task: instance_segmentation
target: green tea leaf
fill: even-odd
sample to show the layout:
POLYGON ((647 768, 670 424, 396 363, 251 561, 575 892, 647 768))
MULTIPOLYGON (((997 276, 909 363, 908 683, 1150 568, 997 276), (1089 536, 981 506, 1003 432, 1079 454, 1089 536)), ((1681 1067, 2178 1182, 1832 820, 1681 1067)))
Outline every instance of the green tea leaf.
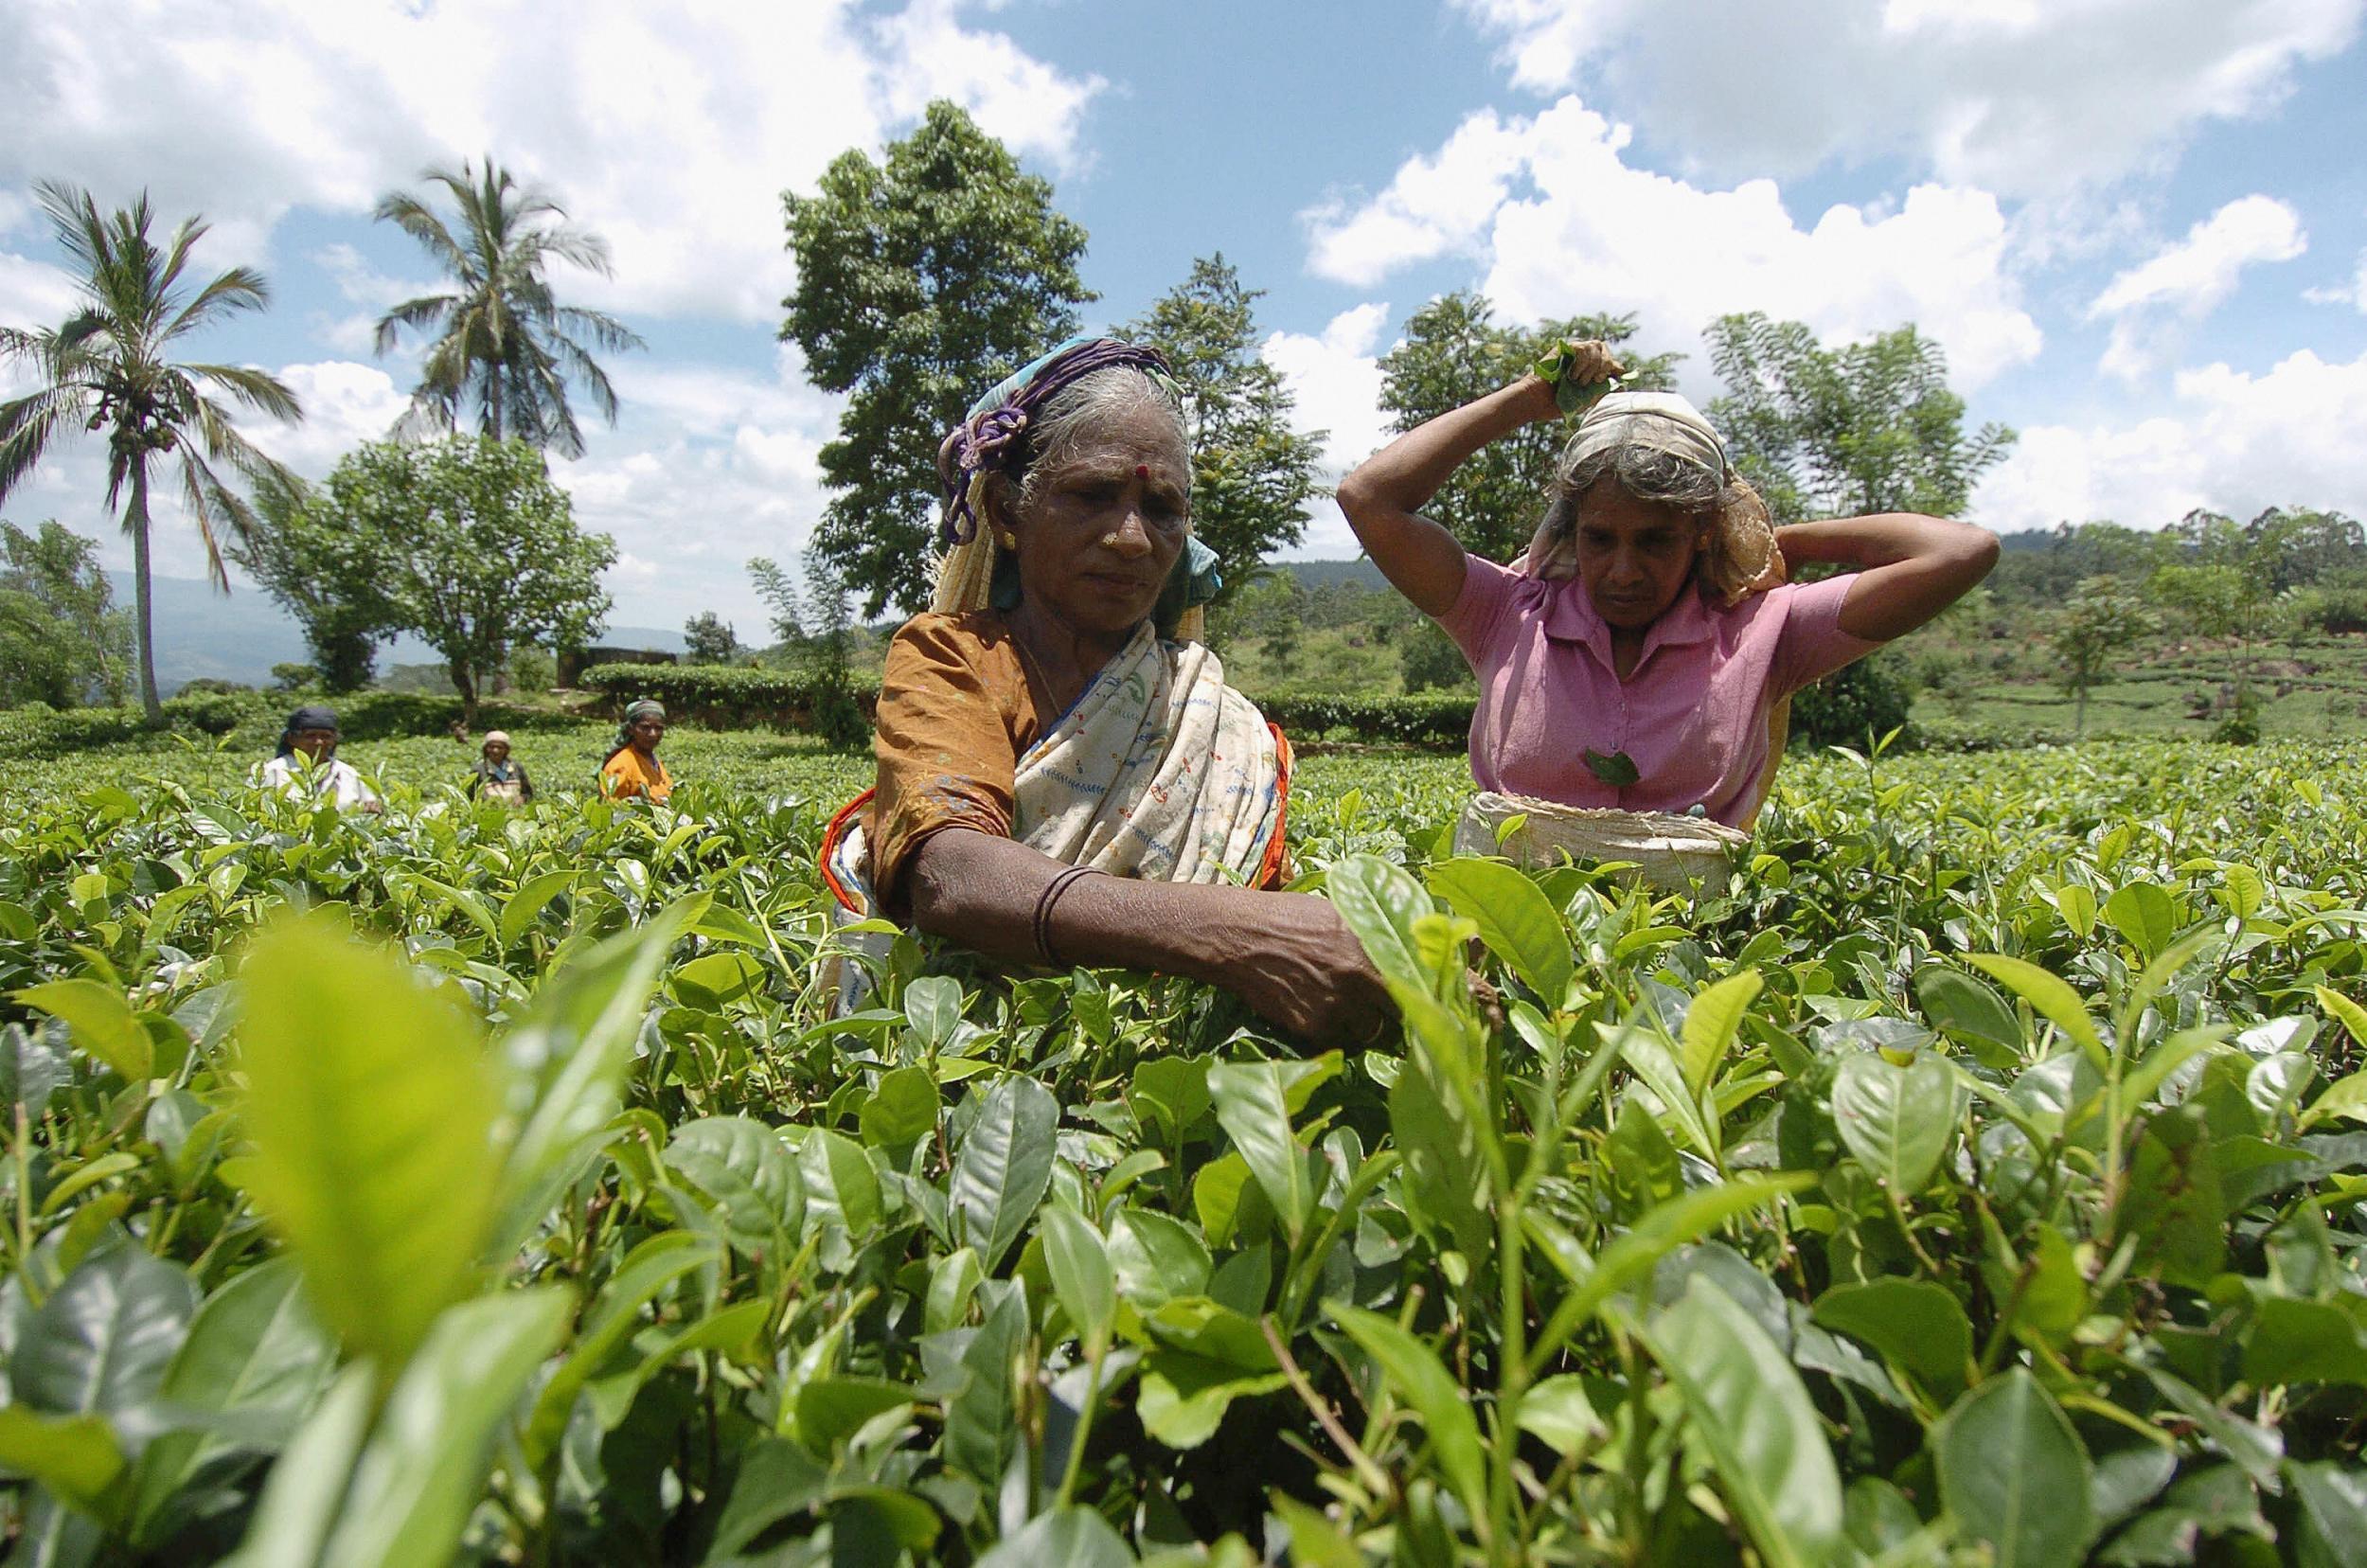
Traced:
POLYGON ((242 971, 247 1127, 255 1146, 253 1189, 260 1206, 288 1239, 322 1320, 355 1352, 375 1356, 383 1378, 399 1372, 436 1314, 466 1292, 492 1214, 498 1165, 491 1130, 498 1099, 478 1026, 439 992, 428 990, 392 955, 358 944, 329 921, 316 918, 286 922, 259 936, 242 971))
POLYGON ((1421 1419, 1440 1467, 1473 1517, 1483 1516, 1486 1509, 1485 1464, 1478 1423, 1466 1394, 1432 1350, 1388 1317, 1339 1302, 1326 1302, 1325 1311, 1379 1366, 1389 1387, 1421 1419))
POLYGON ((854 1242, 865 1241, 880 1222, 883 1209, 880 1178, 863 1146, 828 1128, 810 1131, 798 1151, 798 1161, 810 1216, 841 1223, 854 1242))
POLYGON ((1903 1202, 1920 1193, 1937 1172, 1953 1134, 1957 1102, 1955 1076, 1945 1060, 1927 1050, 1902 1068, 1874 1051, 1853 1054, 1842 1061, 1836 1075, 1831 1104, 1838 1131, 1848 1150, 1903 1202))
POLYGON ((1550 1007, 1560 1007, 1572 971, 1571 943, 1558 915, 1535 882, 1504 862, 1466 858, 1433 864, 1426 873, 1431 889, 1455 912, 1478 924, 1482 940, 1550 1007))
MULTIPOLYGON (((177 1408, 209 1415, 273 1417, 292 1434, 335 1374, 336 1345, 306 1304, 295 1260, 281 1256, 233 1276, 199 1307, 160 1386, 160 1397, 177 1408)), ((176 1430, 158 1434, 140 1456, 135 1482, 134 1520, 143 1540, 153 1543, 152 1526, 188 1482, 207 1466, 239 1451, 239 1441, 199 1430, 176 1430)))
POLYGON ((745 1255, 776 1251, 782 1238, 802 1234, 807 1211, 805 1185, 796 1159, 773 1130, 745 1117, 705 1117, 678 1127, 664 1149, 664 1164, 714 1202, 722 1214, 732 1244, 745 1255))
POLYGON ((1933 1445, 1942 1499, 1968 1536, 1988 1545, 1999 1568, 2070 1568, 2079 1562, 2095 1528, 2091 1494, 2092 1468, 2088 1452, 2059 1408, 2025 1368, 2013 1367, 1960 1399, 1934 1431, 1933 1445))
POLYGON ((2350 1314, 2333 1304, 2277 1297, 2263 1301, 2245 1343, 2243 1371, 2245 1380, 2263 1389, 2284 1384, 2338 1382, 2367 1385, 2367 1336, 2350 1314))
POLYGON ((1813 1405, 1786 1355, 1740 1306, 1716 1285, 1697 1275, 1681 1300, 1656 1316, 1646 1327, 1645 1341, 1685 1403, 1685 1442, 1705 1456, 1739 1523, 1765 1561, 1779 1568, 1807 1568, 1832 1560, 1840 1542, 1843 1506, 1839 1474, 1813 1405))
POLYGON ((2025 1044, 2021 1026, 2012 1007, 1992 988, 1958 971, 1934 964, 1916 973, 1913 986, 1917 1001, 1932 1028, 1967 1041, 1996 1045, 2019 1056, 2025 1044))
POLYGON ((105 1523, 115 1512, 108 1494, 126 1466, 124 1455, 112 1429, 103 1418, 90 1414, 67 1417, 42 1415, 21 1404, 0 1406, 0 1466, 18 1475, 31 1477, 67 1506, 105 1523))
POLYGON ((1961 1304, 1946 1288, 1931 1282, 1891 1277, 1862 1283, 1835 1285, 1817 1299, 1812 1315, 1815 1323, 1859 1339, 1934 1390, 1955 1391, 1964 1387, 1972 1364, 1972 1328, 1961 1304))
POLYGON ((1360 854, 1344 857, 1329 867, 1324 886, 1344 922, 1360 940, 1376 968, 1385 977, 1424 992, 1433 991, 1433 979, 1420 960, 1412 927, 1417 918, 1434 912, 1431 897, 1404 870, 1374 856, 1360 854))
POLYGON ((153 1399, 197 1310, 196 1290, 182 1269, 153 1257, 135 1245, 111 1244, 85 1258, 24 1323, 9 1366, 12 1400, 51 1415, 121 1415, 153 1399))
POLYGON ((1056 1203, 1044 1208, 1038 1225, 1046 1265, 1057 1298, 1091 1354, 1108 1342, 1116 1312, 1116 1283, 1111 1258, 1101 1236, 1077 1211, 1056 1203))
POLYGON ((1764 981, 1755 970, 1744 970, 1703 989, 1689 1004, 1679 1040, 1685 1083, 1691 1096, 1696 1099, 1706 1090, 1736 1036, 1749 1006, 1764 987, 1764 981))
POLYGON ((2083 1001, 2068 984, 2038 966, 2021 959, 1997 954, 1972 954, 1966 958, 2023 998, 2037 1012, 2055 1024, 2101 1068, 2104 1053, 2102 1038, 2083 1001))
POLYGON ((957 1154, 950 1189, 951 1208, 958 1218, 963 1242, 976 1249, 985 1269, 991 1274, 1040 1207, 1051 1180, 1059 1110, 1050 1093, 1033 1079, 1017 1074, 1004 1076, 988 1090, 957 1154))
POLYGON ((354 1466, 350 1490, 320 1557, 321 1568, 439 1568, 451 1559, 485 1485, 495 1436, 543 1360, 559 1344, 570 1307, 567 1294, 554 1288, 508 1292, 462 1303, 438 1317, 389 1395, 384 1410, 354 1466))
POLYGON ((56 980, 14 990, 10 995, 14 1001, 65 1022, 75 1045, 126 1079, 136 1082, 150 1078, 154 1060, 151 1042, 119 989, 86 977, 56 980))
POLYGON ((864 1143, 884 1150, 900 1151, 935 1131, 942 1102, 937 1086, 926 1069, 917 1065, 893 1069, 883 1074, 858 1114, 864 1143))
POLYGON ((1096 1510, 1071 1505, 1040 1515, 977 1559, 978 1568, 1134 1568, 1137 1559, 1118 1534, 1096 1510))
POLYGON ((2183 1106, 2151 1114, 2136 1146, 2119 1218, 2121 1232, 2140 1238, 2139 1261, 2157 1265, 2165 1279, 2198 1286, 2217 1271, 2225 1253, 2225 1209, 2218 1167, 2204 1114, 2192 1106, 2183 1106))
POLYGON ((1259 1060, 1219 1063, 1211 1068, 1207 1078, 1217 1115, 1284 1224, 1288 1237, 1294 1244, 1314 1212, 1316 1198, 1315 1176, 1308 1151, 1299 1145, 1292 1131, 1285 1095, 1293 1080, 1304 1074, 1308 1064, 1259 1060))
POLYGON ((541 982, 517 1023, 501 1040, 499 1052, 510 1074, 509 1114, 516 1127, 501 1179, 509 1221, 504 1231, 515 1240, 541 1212, 519 1214, 571 1149, 606 1127, 618 1109, 622 1085, 661 967, 679 926, 678 911, 669 911, 593 948, 541 982))
POLYGON ((2132 882, 2116 890, 2103 904, 2104 916, 2144 958, 2150 960, 2170 943, 2176 933, 2176 911, 2169 892, 2147 882, 2132 882))
POLYGON ((1582 753, 1582 759, 1589 770, 1602 782, 1616 788, 1630 786, 1640 781, 1640 773, 1634 761, 1623 751, 1604 755, 1587 747, 1582 753))

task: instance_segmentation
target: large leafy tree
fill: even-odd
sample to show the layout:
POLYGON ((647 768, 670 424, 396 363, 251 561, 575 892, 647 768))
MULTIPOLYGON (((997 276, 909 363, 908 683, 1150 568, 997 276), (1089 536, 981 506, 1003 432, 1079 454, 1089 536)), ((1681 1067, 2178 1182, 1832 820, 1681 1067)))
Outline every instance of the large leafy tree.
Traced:
POLYGON ((264 525, 230 549, 231 558, 295 618, 323 686, 332 693, 360 689, 372 679, 377 648, 396 617, 388 599, 380 562, 366 539, 343 527, 311 487, 271 487, 255 497, 264 525))
POLYGON ((36 701, 60 708, 80 704, 96 690, 114 702, 121 702, 133 641, 129 615, 114 606, 111 585, 97 558, 95 543, 52 520, 35 534, 0 521, 0 708, 36 701))
POLYGON ((473 725, 478 702, 515 647, 581 646, 596 636, 612 602, 597 579, 616 557, 611 537, 578 530, 567 493, 550 481, 543 454, 522 441, 458 436, 431 445, 392 442, 365 445, 338 463, 316 508, 321 526, 347 535, 386 608, 383 632, 415 631, 442 655, 464 704, 464 722, 473 725))
POLYGON ((71 421, 108 439, 107 506, 122 506, 121 526, 133 546, 138 686, 149 722, 162 722, 153 667, 151 566, 151 485, 156 466, 178 460, 181 497, 204 542, 213 581, 227 591, 221 536, 244 537, 257 527, 255 512, 222 472, 257 485, 292 485, 294 475, 256 448, 236 427, 234 407, 245 407, 290 422, 302 418, 298 399, 274 376, 254 367, 173 360, 180 341, 226 316, 266 306, 269 289, 259 272, 236 266, 190 288, 190 254, 208 227, 200 217, 183 221, 161 245, 151 235, 154 215, 145 193, 129 207, 102 215, 89 192, 68 184, 44 181, 35 187, 57 243, 74 266, 80 303, 58 328, 0 327, 0 360, 29 365, 37 383, 30 393, 0 405, 0 502, 30 475, 60 431, 71 421))
POLYGON ((799 271, 781 334, 800 347, 813 383, 848 398, 838 436, 818 454, 824 477, 835 492, 823 510, 810 548, 826 570, 863 598, 865 618, 876 617, 891 602, 913 608, 926 602, 939 489, 934 459, 938 441, 982 390, 1076 329, 1077 306, 1094 298, 1077 273, 1087 233, 1055 208, 1049 181, 1023 172, 1013 155, 952 103, 938 100, 910 135, 888 145, 879 162, 853 149, 832 161, 812 195, 784 194, 788 240, 799 271))
POLYGON ((1244 288, 1235 268, 1219 254, 1195 260, 1190 276, 1124 330, 1129 337, 1160 348, 1173 365, 1182 387, 1193 462, 1193 530, 1228 563, 1223 598, 1246 583, 1259 560, 1272 550, 1294 543, 1304 535, 1306 503, 1317 492, 1316 469, 1324 437, 1295 431, 1290 419, 1295 401, 1278 372, 1258 355, 1254 303, 1264 292, 1244 288))
MULTIPOLYGON (((1616 346, 1628 368, 1622 384, 1633 389, 1667 387, 1679 354, 1646 354, 1626 347, 1638 331, 1633 315, 1584 315, 1521 326, 1501 323, 1486 296, 1465 291, 1433 299, 1406 323, 1403 340, 1379 362, 1383 379, 1380 406, 1395 416, 1395 428, 1405 432, 1513 381, 1563 338, 1598 339, 1616 346)), ((1504 561, 1525 546, 1543 508, 1545 490, 1566 432, 1553 424, 1537 424, 1491 444, 1457 469, 1426 509, 1472 551, 1489 559, 1504 561)))
POLYGON ((585 448, 568 394, 575 383, 613 425, 619 406, 612 383, 592 350, 616 351, 646 347, 639 337, 610 314, 558 303, 545 271, 554 258, 606 276, 613 270, 604 240, 567 222, 564 210, 547 194, 520 185, 488 156, 482 166, 427 169, 420 178, 453 201, 451 221, 421 196, 397 190, 381 198, 375 215, 408 233, 458 285, 454 292, 423 296, 397 305, 376 323, 376 348, 385 354, 407 329, 428 339, 419 386, 398 432, 410 435, 450 432, 472 419, 478 432, 498 440, 511 437, 576 458, 585 448))
POLYGON ((1714 367, 1728 390, 1709 408, 1738 468, 1759 488, 1778 522, 1886 511, 1911 511, 1942 516, 1962 514, 1980 475, 2003 457, 2017 437, 2009 428, 1991 422, 1967 435, 1963 400, 1948 387, 1945 350, 1909 325, 1840 348, 1824 346, 1807 326, 1752 313, 1720 317, 1706 332, 1714 367))

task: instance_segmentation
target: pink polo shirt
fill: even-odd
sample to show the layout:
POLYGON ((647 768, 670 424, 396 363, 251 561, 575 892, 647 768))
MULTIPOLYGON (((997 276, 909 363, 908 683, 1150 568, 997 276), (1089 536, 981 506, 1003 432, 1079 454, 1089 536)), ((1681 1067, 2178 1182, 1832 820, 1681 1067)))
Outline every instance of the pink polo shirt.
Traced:
POLYGON ((1470 662, 1481 686, 1468 743, 1473 775, 1481 788, 1574 806, 1682 813, 1699 802, 1717 821, 1738 826, 1771 764, 1768 720, 1775 702, 1880 646, 1840 630, 1837 618, 1852 579, 1847 576, 1782 586, 1719 609, 1689 590, 1649 628, 1641 656, 1626 681, 1615 674, 1610 629, 1593 607, 1579 579, 1542 581, 1467 555, 1465 586, 1441 623, 1470 662), (1625 752, 1639 771, 1637 783, 1618 789, 1597 778, 1583 759, 1588 748, 1605 756, 1625 752))

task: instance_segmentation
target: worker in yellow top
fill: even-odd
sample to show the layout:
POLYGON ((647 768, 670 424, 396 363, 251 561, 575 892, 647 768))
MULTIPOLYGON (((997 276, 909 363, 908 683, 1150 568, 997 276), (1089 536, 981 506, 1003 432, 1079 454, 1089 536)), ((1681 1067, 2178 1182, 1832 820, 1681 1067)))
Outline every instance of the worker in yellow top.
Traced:
POLYGON ((667 719, 665 708, 655 701, 640 700, 628 706, 619 729, 616 745, 602 766, 600 774, 601 793, 612 799, 644 797, 655 803, 667 800, 674 783, 655 753, 665 734, 667 719))

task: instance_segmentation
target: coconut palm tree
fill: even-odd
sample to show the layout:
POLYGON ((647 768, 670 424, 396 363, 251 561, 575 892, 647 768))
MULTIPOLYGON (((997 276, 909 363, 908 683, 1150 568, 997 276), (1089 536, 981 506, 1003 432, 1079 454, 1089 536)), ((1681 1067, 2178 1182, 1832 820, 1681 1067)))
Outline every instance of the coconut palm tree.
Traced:
POLYGON ((302 418, 298 400, 278 379, 256 367, 170 361, 174 342, 238 312, 263 309, 268 288, 259 273, 242 266, 223 271, 191 294, 182 286, 193 247, 208 229, 202 218, 190 217, 160 249, 150 235, 153 215, 145 192, 133 205, 102 216, 86 189, 45 180, 35 187, 57 243, 77 268, 81 305, 59 328, 0 328, 0 360, 30 364, 38 383, 29 394, 0 405, 0 501, 29 476, 66 420, 80 420, 86 433, 106 432, 109 444, 107 505, 123 504, 122 526, 133 543, 138 670, 142 703, 151 724, 163 721, 153 669, 150 547, 151 467, 178 453, 182 498, 205 544, 210 577, 226 593, 221 530, 243 540, 258 528, 255 512, 217 471, 223 464, 253 485, 294 485, 294 475, 257 449, 234 427, 232 409, 207 393, 225 392, 232 401, 291 422, 302 418))
POLYGON ((388 352, 404 328, 429 339, 420 383, 397 434, 451 431, 469 409, 482 433, 500 438, 513 437, 574 458, 585 450, 568 398, 569 381, 579 381, 608 422, 616 420, 617 397, 590 347, 613 351, 645 347, 641 339, 611 315, 556 303, 543 270, 551 258, 606 276, 612 272, 607 246, 598 236, 565 222, 566 212, 545 194, 519 185, 488 156, 481 171, 465 160, 459 170, 430 169, 420 178, 452 196, 457 224, 450 224, 419 196, 395 191, 382 198, 375 214, 410 234, 460 286, 454 293, 424 296, 398 305, 376 324, 376 351, 388 352))

